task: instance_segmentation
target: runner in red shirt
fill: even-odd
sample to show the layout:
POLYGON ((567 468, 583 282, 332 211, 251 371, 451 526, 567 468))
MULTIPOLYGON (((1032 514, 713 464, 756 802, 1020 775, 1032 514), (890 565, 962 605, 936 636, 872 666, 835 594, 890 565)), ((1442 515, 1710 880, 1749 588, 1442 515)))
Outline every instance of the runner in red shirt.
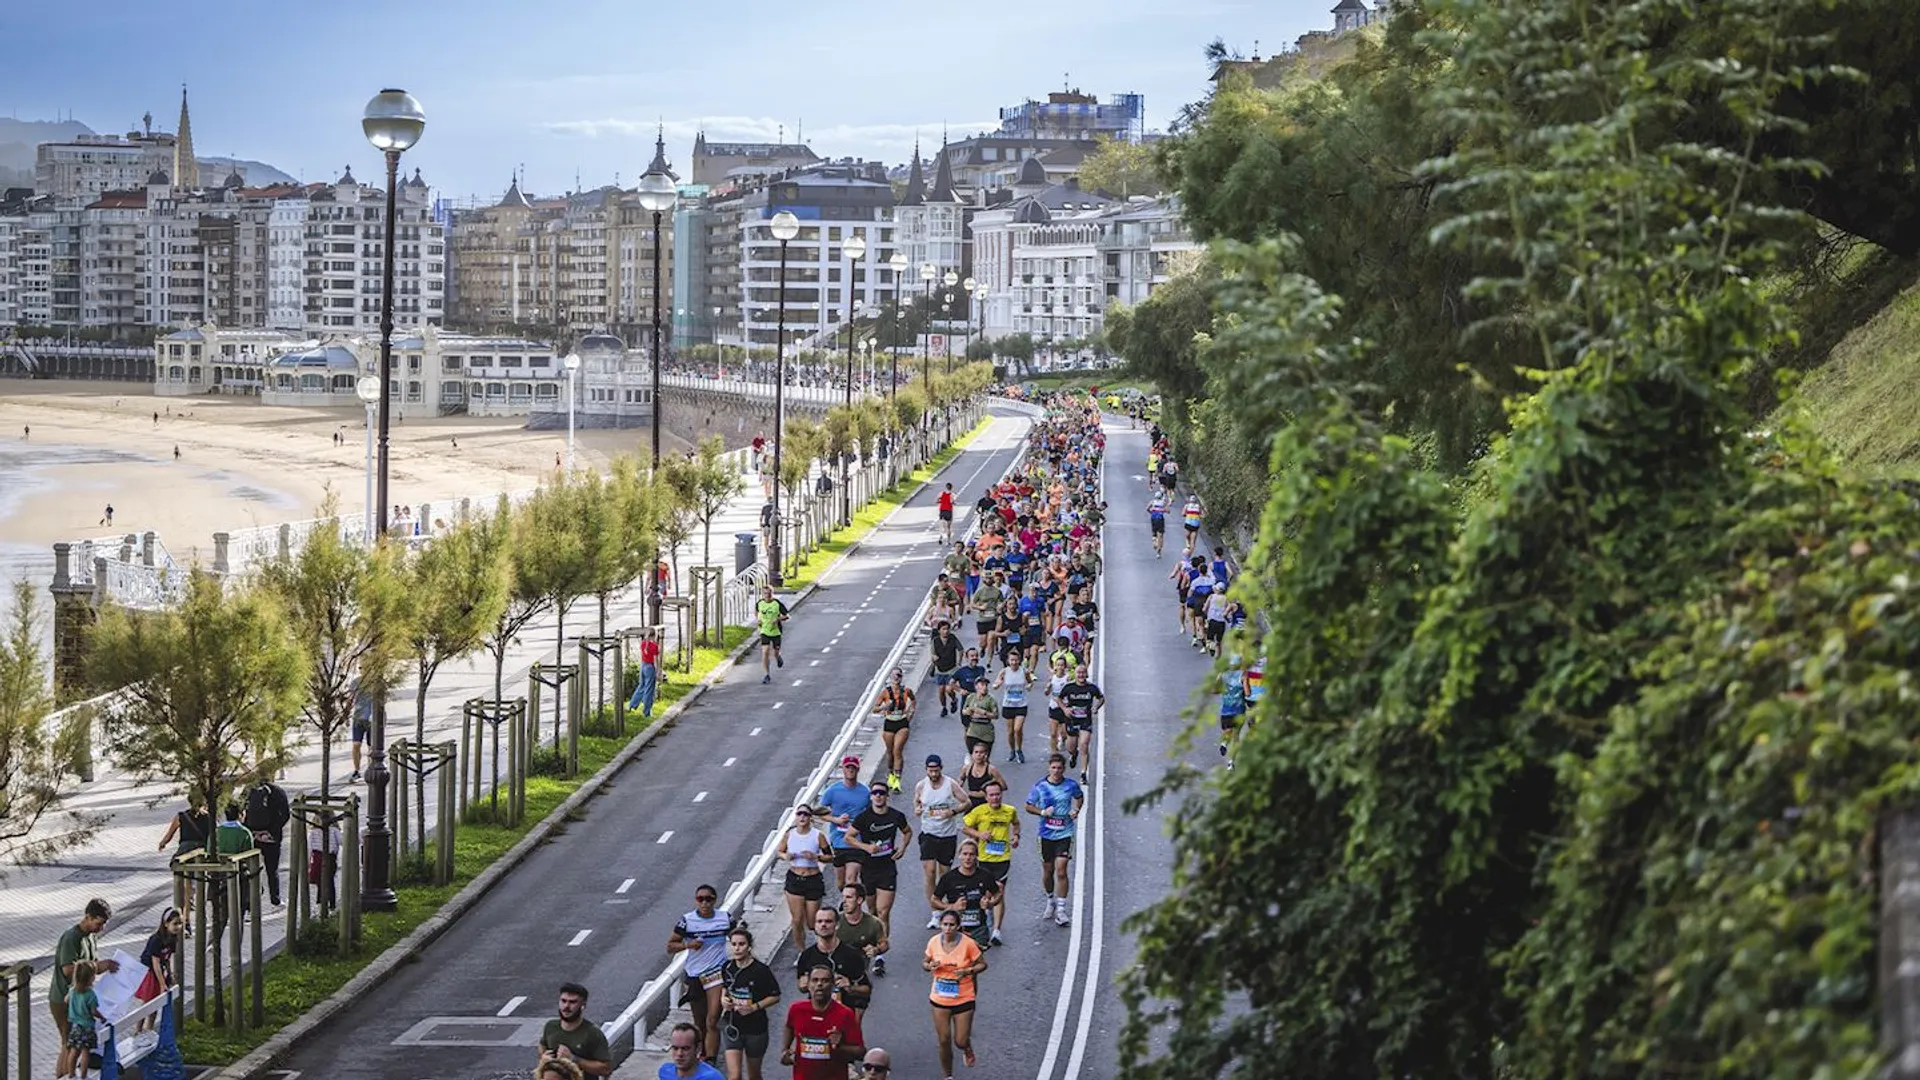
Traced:
POLYGON ((943 543, 951 544, 953 535, 954 501, 953 484, 948 482, 938 496, 938 513, 943 532, 943 543))
POLYGON ((807 976, 809 999, 790 1005, 783 1037, 782 1064, 793 1067, 793 1080, 846 1080, 848 1065, 862 1057, 866 1050, 859 1020, 852 1009, 834 999, 834 979, 831 967, 817 966, 807 976))

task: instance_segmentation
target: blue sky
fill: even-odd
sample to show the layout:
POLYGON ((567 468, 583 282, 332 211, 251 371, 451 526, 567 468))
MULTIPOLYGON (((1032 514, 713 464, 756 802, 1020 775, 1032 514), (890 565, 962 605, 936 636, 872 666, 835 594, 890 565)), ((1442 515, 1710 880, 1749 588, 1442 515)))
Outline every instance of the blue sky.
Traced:
POLYGON ((816 153, 904 161, 917 134, 936 145, 944 122, 957 136, 997 125, 997 109, 1071 84, 1102 97, 1128 90, 1145 94, 1149 127, 1158 128, 1207 88, 1203 46, 1217 36, 1248 53, 1258 39, 1263 51, 1330 24, 1333 0, 1031 0, 1023 4, 882 5, 852 0, 653 5, 603 0, 548 4, 479 0, 366 0, 206 7, 96 0, 78 5, 8 3, 0 13, 0 39, 15 43, 0 74, 0 113, 28 120, 71 116, 101 132, 128 131, 150 109, 158 127, 174 127, 181 82, 189 85, 197 151, 266 161, 307 180, 332 179, 349 163, 363 180, 377 175, 377 156, 360 136, 358 118, 367 99, 385 85, 414 91, 429 115, 426 137, 406 158, 443 195, 492 199, 522 164, 532 192, 551 193, 618 180, 629 187, 650 159, 655 120, 665 120, 670 160, 683 166, 697 128, 718 139, 770 140, 801 125, 816 153))

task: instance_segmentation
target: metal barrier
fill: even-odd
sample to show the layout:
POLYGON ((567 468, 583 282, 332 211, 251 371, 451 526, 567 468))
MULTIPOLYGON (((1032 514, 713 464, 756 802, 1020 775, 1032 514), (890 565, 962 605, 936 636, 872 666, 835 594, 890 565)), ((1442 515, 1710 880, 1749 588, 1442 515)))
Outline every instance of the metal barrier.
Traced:
POLYGON ((486 778, 491 776, 490 801, 492 823, 517 826, 524 811, 527 773, 534 722, 527 698, 498 701, 476 697, 463 703, 461 740, 463 772, 460 782, 459 814, 467 819, 471 807, 478 805, 486 778), (502 817, 499 804, 502 784, 501 761, 501 729, 506 728, 506 771, 504 779, 508 800, 507 814, 502 817), (490 772, 481 768, 489 728, 493 735, 490 772))
POLYGON ((767 581, 767 566, 762 562, 757 563, 728 580, 724 587, 725 618, 728 625, 743 626, 753 626, 755 619, 754 608, 758 601, 761 590, 767 581))
POLYGON ((533 719, 530 725, 533 734, 538 735, 541 722, 542 688, 552 691, 554 704, 554 748, 561 753, 565 776, 572 777, 578 773, 578 740, 580 732, 584 686, 579 665, 562 663, 535 663, 529 671, 529 714, 533 719), (563 731, 565 742, 562 749, 563 731))
POLYGON ((417 857, 428 862, 427 838, 430 830, 434 841, 428 873, 433 885, 448 885, 454 877, 454 841, 457 825, 457 744, 452 741, 418 745, 403 737, 389 745, 389 758, 394 767, 394 842, 392 846, 391 880, 400 882, 405 861, 418 847, 417 857), (433 778, 436 801, 433 829, 428 829, 425 814, 425 779, 433 778))
POLYGON ((29 964, 19 963, 0 969, 0 1072, 4 1072, 7 1057, 16 1057, 16 1080, 32 1080, 32 1012, 30 1005, 33 969, 29 964))

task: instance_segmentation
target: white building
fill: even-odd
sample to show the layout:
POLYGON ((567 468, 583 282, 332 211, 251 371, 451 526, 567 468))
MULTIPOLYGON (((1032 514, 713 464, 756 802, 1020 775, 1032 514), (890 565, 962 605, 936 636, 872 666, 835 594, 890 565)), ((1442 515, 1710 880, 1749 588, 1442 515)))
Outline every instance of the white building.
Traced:
POLYGON ((90 327, 129 326, 146 323, 146 296, 141 286, 145 276, 146 227, 144 193, 119 191, 103 194, 84 209, 81 232, 81 325, 90 327))
POLYGON ((304 188, 295 193, 275 200, 268 217, 267 278, 267 303, 266 326, 276 330, 297 331, 306 327, 305 310, 306 221, 311 205, 304 188))
MULTIPOLYGON (((357 183, 349 168, 336 183, 311 190, 308 195, 305 264, 303 275, 305 329, 314 334, 378 333, 381 315, 385 217, 385 190, 357 183)), ((443 322, 446 272, 445 240, 441 225, 433 218, 429 189, 418 173, 401 184, 397 197, 394 327, 416 329, 443 322)))
POLYGON ((90 202, 110 191, 126 191, 141 188, 152 173, 173 169, 175 140, 173 135, 133 132, 124 137, 83 135, 69 142, 42 143, 36 147, 34 190, 37 195, 50 196, 64 202, 90 202))
MULTIPOLYGON (((747 340, 757 345, 775 345, 782 322, 781 287, 781 243, 771 235, 771 218, 780 211, 790 211, 800 220, 799 235, 786 245, 784 323, 790 341, 832 333, 845 322, 850 299, 857 308, 880 305, 896 296, 896 284, 888 264, 895 250, 893 193, 890 184, 874 174, 878 171, 853 162, 822 165, 771 181, 741 198, 739 276, 742 286, 741 321, 747 340), (854 234, 866 241, 866 256, 850 269, 842 245, 854 234)), ((914 270, 906 275, 917 283, 914 270)))
POLYGON ((19 292, 20 284, 19 247, 20 235, 26 225, 24 213, 16 214, 0 211, 0 327, 17 325, 19 321, 19 292))

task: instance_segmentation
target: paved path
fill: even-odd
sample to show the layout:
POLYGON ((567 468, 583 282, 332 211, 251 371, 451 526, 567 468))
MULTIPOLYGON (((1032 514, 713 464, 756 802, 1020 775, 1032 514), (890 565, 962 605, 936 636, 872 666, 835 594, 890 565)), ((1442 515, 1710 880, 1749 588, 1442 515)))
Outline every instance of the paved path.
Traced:
MULTIPOLYGON (((137 784, 102 761, 95 778, 67 803, 76 810, 109 815, 108 822, 85 843, 44 864, 0 869, 0 962, 29 961, 39 973, 50 967, 54 943, 66 927, 74 923, 90 898, 99 897, 111 903, 115 916, 99 942, 103 957, 119 947, 136 956, 172 897, 167 855, 157 849, 161 836, 181 802, 163 786, 137 784)), ((461 704, 470 697, 492 695, 492 655, 483 652, 443 667, 429 689, 428 741, 458 739, 461 704)), ((506 684, 508 696, 526 695, 530 665, 554 660, 555 618, 551 613, 533 621, 507 653, 506 684)), ((758 485, 743 475, 742 489, 713 522, 714 553, 730 572, 732 534, 757 531, 762 498, 758 485)), ((45 1012, 46 976, 38 975, 34 986, 34 1060, 51 1066, 58 1049, 45 1012)), ((290 794, 319 789, 319 748, 309 745, 280 781, 290 794)), ((412 737, 415 706, 411 680, 397 688, 388 708, 390 737, 412 737)), ((608 630, 644 623, 644 593, 636 588, 609 603, 608 630)), ((597 627, 597 603, 589 598, 575 605, 565 624, 568 638, 597 627)), ((351 765, 344 735, 332 754, 332 786, 338 792, 351 765)), ((679 552, 682 571, 699 560, 702 538, 697 533, 679 552)), ((284 934, 284 919, 264 920, 267 948, 276 948, 284 934)), ((429 822, 435 800, 429 784, 429 822)), ((570 645, 567 660, 576 658, 570 645)))
MULTIPOLYGON (((730 671, 586 806, 585 816, 539 850, 420 955, 292 1054, 281 1066, 331 1080, 520 1078, 533 1063, 533 1045, 562 981, 580 981, 593 992, 588 1014, 603 1021, 619 1011, 665 963, 664 943, 700 883, 729 888, 787 812, 786 800, 811 771, 932 583, 941 554, 931 490, 921 492, 827 577, 787 624, 787 665, 765 686, 757 661, 730 671)), ((1002 474, 1013 461, 1027 421, 1000 417, 942 475, 966 491, 1002 474)))

